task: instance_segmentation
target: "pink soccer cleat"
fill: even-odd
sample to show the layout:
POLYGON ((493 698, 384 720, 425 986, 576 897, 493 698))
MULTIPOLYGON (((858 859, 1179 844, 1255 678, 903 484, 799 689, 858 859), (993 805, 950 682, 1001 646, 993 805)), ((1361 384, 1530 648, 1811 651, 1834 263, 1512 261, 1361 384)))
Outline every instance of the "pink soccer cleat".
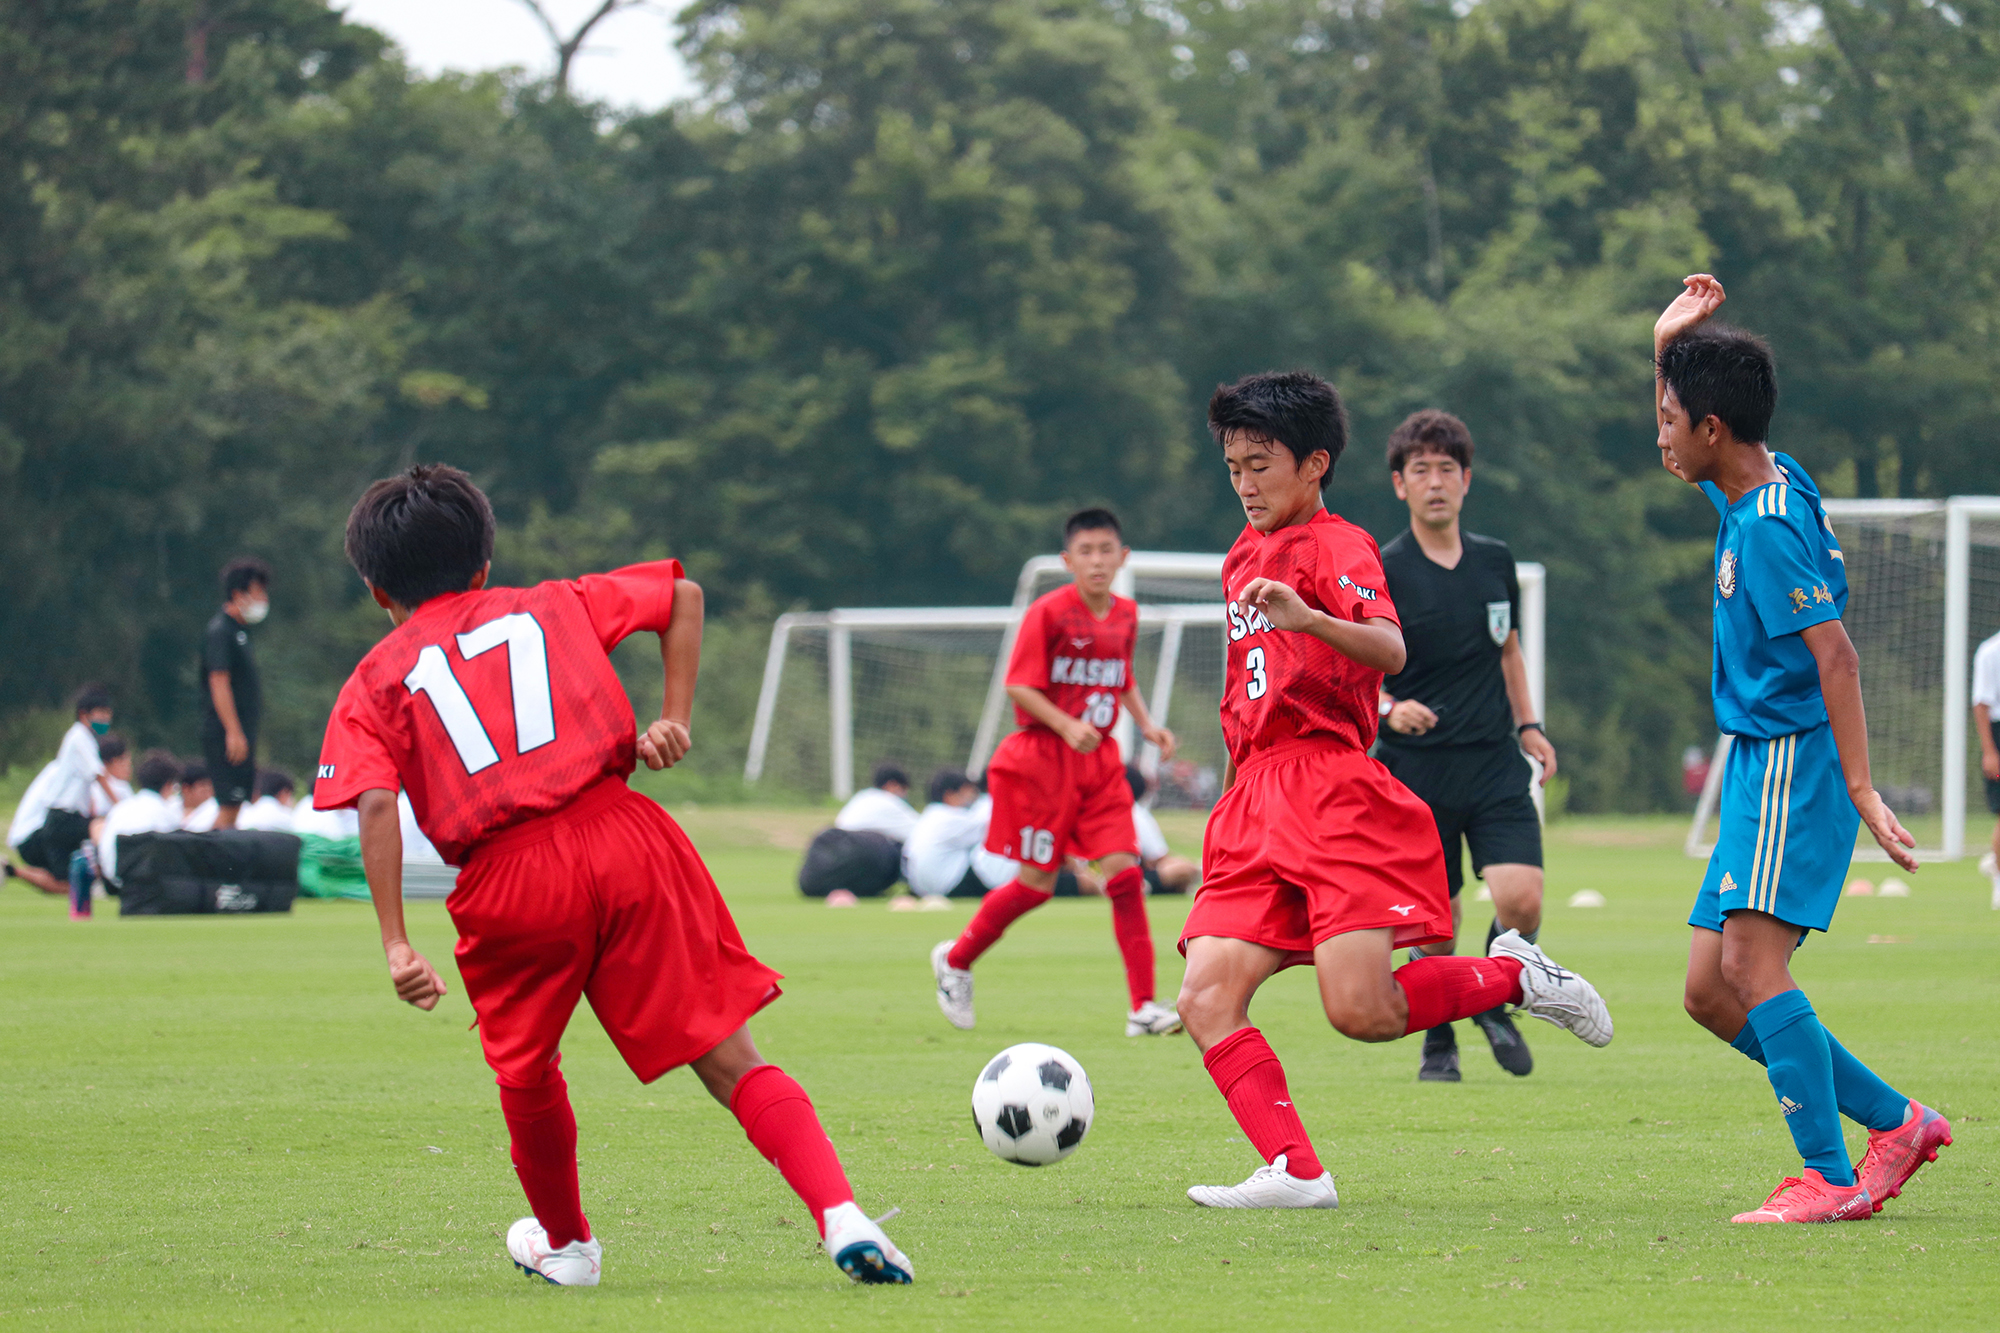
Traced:
POLYGON ((1867 1151, 1857 1169, 1857 1179, 1869 1190, 1875 1211, 1880 1211, 1886 1201, 1899 1195, 1902 1187, 1924 1163, 1936 1160, 1940 1149, 1953 1143, 1950 1122, 1938 1112, 1912 1099, 1905 1123, 1896 1129, 1870 1133, 1867 1151))
POLYGON ((1735 1223, 1820 1223, 1871 1218, 1874 1211, 1873 1202, 1865 1185, 1858 1180, 1853 1187, 1832 1186, 1816 1170, 1806 1168, 1802 1177, 1787 1177, 1758 1209, 1737 1215, 1730 1220, 1735 1223))

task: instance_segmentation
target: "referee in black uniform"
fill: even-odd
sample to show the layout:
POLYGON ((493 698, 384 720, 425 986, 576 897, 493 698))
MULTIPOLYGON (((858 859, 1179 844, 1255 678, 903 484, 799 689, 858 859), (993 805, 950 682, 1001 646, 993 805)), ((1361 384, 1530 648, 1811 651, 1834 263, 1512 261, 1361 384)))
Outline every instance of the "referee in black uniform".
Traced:
POLYGON ((261 719, 261 683, 251 648, 248 627, 262 622, 268 614, 271 571, 265 562, 250 556, 231 560, 220 572, 224 602, 204 630, 201 654, 201 697, 204 707, 202 738, 204 757, 214 785, 218 829, 234 828, 240 808, 254 796, 256 741, 261 719))
MULTIPOLYGON (((1412 525, 1382 548, 1382 564, 1408 652, 1404 671, 1384 680, 1378 758, 1432 809, 1442 842, 1456 926, 1461 914, 1461 842, 1470 848, 1474 872, 1490 887, 1497 916, 1486 942, 1511 927, 1532 943, 1538 936, 1543 892, 1541 826, 1531 794, 1532 773, 1525 754, 1540 764, 1544 783, 1556 770, 1556 755, 1534 713, 1518 631, 1520 595, 1513 557, 1504 542, 1460 531, 1459 517, 1470 483, 1473 442, 1464 422, 1440 410, 1413 413, 1389 437, 1388 460, 1397 496, 1408 504, 1412 525)), ((1532 1056, 1510 1018, 1499 1007, 1474 1017, 1502 1067, 1518 1076, 1532 1071, 1532 1056)), ((1460 1081, 1456 1036, 1448 1023, 1426 1033, 1419 1078, 1426 1081, 1460 1081)), ((1456 943, 1432 945, 1414 952, 1451 953, 1456 943)))

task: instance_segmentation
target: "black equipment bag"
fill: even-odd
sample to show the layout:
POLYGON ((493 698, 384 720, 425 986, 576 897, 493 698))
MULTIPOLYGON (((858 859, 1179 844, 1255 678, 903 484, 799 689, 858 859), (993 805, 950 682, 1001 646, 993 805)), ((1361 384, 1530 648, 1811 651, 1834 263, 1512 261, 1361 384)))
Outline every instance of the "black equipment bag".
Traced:
POLYGON ((298 872, 302 842, 295 834, 227 829, 203 833, 173 832, 121 835, 117 841, 121 915, 289 912, 299 889, 298 872))
POLYGON ((797 879, 803 895, 822 899, 836 889, 845 889, 859 897, 879 897, 901 878, 901 844, 878 832, 829 828, 816 835, 809 845, 797 879))

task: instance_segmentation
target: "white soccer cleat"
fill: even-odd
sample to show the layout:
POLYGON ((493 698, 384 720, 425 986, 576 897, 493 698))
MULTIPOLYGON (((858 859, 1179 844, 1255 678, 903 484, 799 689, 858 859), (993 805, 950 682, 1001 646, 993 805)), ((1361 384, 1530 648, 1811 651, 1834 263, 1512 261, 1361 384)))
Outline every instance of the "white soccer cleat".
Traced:
POLYGON ((1570 1031, 1593 1047, 1606 1047, 1613 1037, 1613 1023, 1608 1009, 1594 986, 1579 975, 1555 964, 1538 946, 1523 939, 1517 930, 1510 929, 1496 938, 1489 949, 1489 957, 1507 957, 1522 963, 1521 982, 1524 1000, 1516 1009, 1570 1031))
MULTIPOLYGON (((829 1209, 825 1216, 825 1249, 840 1269, 854 1282, 872 1284, 909 1284, 913 1282, 913 1268, 910 1261, 887 1237, 877 1222, 868 1218, 857 1205, 850 1201, 829 1209)), ((893 1210, 884 1217, 893 1217, 898 1210, 893 1210)))
POLYGON ((1180 1032, 1183 1026, 1182 1021, 1174 1010, 1149 999, 1137 1009, 1127 1015, 1125 1032, 1128 1037, 1147 1035, 1168 1035, 1180 1032))
POLYGON ((520 1219, 510 1226, 506 1239, 509 1256, 523 1273, 555 1285, 576 1286, 597 1286, 600 1280, 602 1247, 599 1240, 574 1241, 559 1249, 550 1249, 547 1231, 533 1216, 520 1219))
POLYGON ((1303 1180, 1291 1175, 1287 1169, 1287 1157, 1281 1153, 1272 1164, 1261 1167, 1239 1186, 1194 1186, 1187 1191, 1189 1198, 1199 1206, 1219 1208, 1308 1208, 1333 1209, 1339 1206, 1336 1188, 1329 1172, 1323 1172, 1316 1179, 1303 1180))
POLYGON ((975 1023, 973 1003, 973 975, 970 971, 951 967, 947 959, 955 940, 945 940, 933 948, 931 958, 936 984, 936 998, 941 1011, 953 1026, 962 1030, 971 1030, 975 1023))

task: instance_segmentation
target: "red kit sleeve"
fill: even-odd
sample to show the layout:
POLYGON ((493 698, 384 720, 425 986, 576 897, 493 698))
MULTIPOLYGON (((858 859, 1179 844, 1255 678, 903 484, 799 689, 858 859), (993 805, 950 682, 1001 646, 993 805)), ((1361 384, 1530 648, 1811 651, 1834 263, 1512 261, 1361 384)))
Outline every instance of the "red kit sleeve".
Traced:
POLYGON ((631 566, 603 574, 586 575, 570 584, 578 594, 602 646, 608 652, 630 635, 644 631, 663 632, 667 629, 673 605, 675 580, 685 576, 678 560, 665 560, 631 566))
POLYGON ((351 676, 342 689, 328 724, 313 789, 313 808, 325 810, 354 806, 362 792, 373 789, 399 790, 403 785, 392 756, 382 736, 358 676, 351 676))
POLYGON ((1046 692, 1051 684, 1049 677, 1048 619, 1044 603, 1037 599, 1024 613, 1010 657, 1006 679, 1007 686, 1025 686, 1046 692))
POLYGON ((1356 623, 1375 618, 1386 618, 1400 625, 1400 619, 1388 593, 1378 551, 1372 540, 1357 530, 1331 534, 1322 538, 1315 586, 1323 605, 1333 614, 1356 623))

